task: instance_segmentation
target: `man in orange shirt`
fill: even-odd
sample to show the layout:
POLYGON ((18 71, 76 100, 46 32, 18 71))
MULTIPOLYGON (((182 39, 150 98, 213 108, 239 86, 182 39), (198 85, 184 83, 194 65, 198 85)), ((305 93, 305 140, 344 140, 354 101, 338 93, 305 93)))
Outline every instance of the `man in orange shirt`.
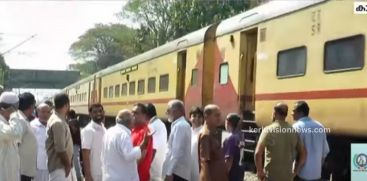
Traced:
MULTIPOLYGON (((144 104, 139 103, 134 106, 132 113, 133 111, 134 119, 134 127, 132 130, 131 136, 132 138, 133 146, 137 146, 141 143, 144 138, 145 135, 148 134, 149 130, 148 126, 149 120, 147 117, 147 110, 144 104)), ((141 181, 149 181, 150 177, 150 168, 153 156, 153 146, 152 139, 151 137, 148 141, 147 147, 145 153, 143 153, 141 158, 138 162, 138 172, 140 180, 141 181)))

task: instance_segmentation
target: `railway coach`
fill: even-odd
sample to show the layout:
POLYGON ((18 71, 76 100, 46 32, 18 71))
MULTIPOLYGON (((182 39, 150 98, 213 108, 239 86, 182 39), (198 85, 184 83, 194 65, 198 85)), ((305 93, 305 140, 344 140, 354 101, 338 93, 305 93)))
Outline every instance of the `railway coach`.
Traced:
MULTIPOLYGON (((323 123, 330 131, 328 138, 331 148, 330 160, 340 166, 332 168, 335 179, 349 180, 350 150, 350 142, 367 142, 367 127, 365 121, 367 114, 367 81, 366 77, 367 71, 364 67, 366 56, 365 42, 367 15, 354 14, 354 1, 327 1, 323 0, 305 1, 276 1, 269 2, 216 24, 204 28, 142 54, 110 67, 65 88, 71 99, 71 105, 78 113, 87 115, 87 107, 92 103, 98 102, 103 104, 108 116, 114 117, 119 109, 130 108, 136 102, 151 102, 156 105, 159 117, 165 117, 166 103, 173 98, 184 100, 187 110, 192 106, 203 106, 210 103, 218 104, 223 110, 223 115, 232 112, 253 111, 258 126, 264 126, 271 123, 272 106, 279 101, 283 101, 292 106, 296 100, 306 100, 310 104, 312 117, 323 123)), ((288 122, 293 121, 289 115, 288 122)))

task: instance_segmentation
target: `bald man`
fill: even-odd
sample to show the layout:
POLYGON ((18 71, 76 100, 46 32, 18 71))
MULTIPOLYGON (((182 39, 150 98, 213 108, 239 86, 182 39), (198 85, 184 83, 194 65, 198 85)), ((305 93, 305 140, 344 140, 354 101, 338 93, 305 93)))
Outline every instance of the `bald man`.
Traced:
POLYGON ((220 108, 217 105, 211 104, 204 107, 204 126, 199 136, 198 147, 199 147, 200 181, 228 181, 227 170, 225 164, 224 156, 223 152, 221 148, 221 142, 217 139, 219 132, 215 129, 222 124, 220 108))
POLYGON ((112 127, 107 130, 104 136, 101 159, 102 159, 102 163, 103 181, 119 181, 123 180, 134 181, 139 181, 139 177, 137 167, 137 162, 140 158, 142 154, 145 150, 149 139, 151 139, 151 135, 147 134, 144 138, 142 142, 139 146, 133 147, 131 136, 131 130, 133 127, 133 113, 129 110, 126 109, 119 111, 119 112, 116 118, 116 125, 112 127))
POLYGON ((168 148, 165 160, 163 164, 163 169, 162 174, 166 181, 188 181, 191 175, 190 173, 191 159, 191 128, 188 122, 185 118, 185 111, 183 102, 179 100, 171 100, 168 104, 167 112, 168 118, 171 123, 171 131, 168 142, 168 148))
POLYGON ((299 171, 303 165, 305 161, 306 156, 306 152, 302 142, 296 132, 290 124, 285 121, 288 113, 288 106, 283 103, 277 103, 274 107, 273 118, 274 122, 270 125, 264 128, 260 136, 255 152, 255 162, 257 169, 257 173, 259 180, 271 180, 292 181, 299 171), (263 164, 263 155, 265 151, 265 164, 263 164), (295 166, 293 170, 293 162, 296 161, 295 166), (296 156, 297 154, 298 158, 295 160, 296 156))
POLYGON ((51 108, 48 104, 44 103, 41 103, 37 108, 37 112, 38 118, 34 119, 30 124, 35 135, 36 137, 38 150, 37 148, 37 170, 35 178, 34 176, 34 181, 48 181, 49 179, 49 174, 47 164, 47 153, 45 144, 47 136, 46 128, 48 119, 51 115, 51 108))

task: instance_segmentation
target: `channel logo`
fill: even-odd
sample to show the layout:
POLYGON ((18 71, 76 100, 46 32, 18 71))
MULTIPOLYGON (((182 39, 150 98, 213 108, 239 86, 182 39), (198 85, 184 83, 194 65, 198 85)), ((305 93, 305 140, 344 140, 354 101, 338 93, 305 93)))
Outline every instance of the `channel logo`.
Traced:
POLYGON ((354 2, 354 14, 367 14, 367 2, 357 1, 358 2, 354 2))
POLYGON ((365 181, 367 177, 367 144, 351 144, 351 180, 354 181, 365 181))

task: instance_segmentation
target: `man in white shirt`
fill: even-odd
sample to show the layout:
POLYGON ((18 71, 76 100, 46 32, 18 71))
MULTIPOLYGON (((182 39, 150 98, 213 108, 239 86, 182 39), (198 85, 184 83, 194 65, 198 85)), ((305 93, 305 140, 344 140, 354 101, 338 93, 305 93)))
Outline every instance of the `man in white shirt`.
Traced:
POLYGON ((149 139, 150 139, 151 135, 146 135, 139 147, 133 147, 131 136, 131 130, 133 126, 133 116, 130 110, 125 109, 118 112, 116 119, 116 125, 108 129, 105 134, 103 141, 102 152, 101 157, 102 163, 103 181, 139 181, 139 177, 137 167, 137 162, 140 157, 145 150, 149 139))
POLYGON ((28 92, 26 92, 19 95, 19 109, 16 114, 11 115, 16 117, 22 121, 23 129, 23 134, 21 140, 19 140, 20 167, 21 181, 31 181, 36 174, 37 156, 37 141, 29 122, 33 119, 33 114, 36 101, 34 95, 28 92))
POLYGON ((46 129, 47 127, 47 122, 49 118, 51 115, 51 109, 47 104, 43 103, 41 103, 37 108, 37 114, 38 118, 34 119, 30 124, 36 137, 37 141, 38 150, 37 153, 37 172, 34 178, 34 181, 48 181, 49 179, 49 174, 47 164, 47 153, 45 143, 46 143, 47 135, 46 129))
POLYGON ((325 129, 321 123, 309 117, 309 108, 308 104, 304 101, 298 101, 295 105, 293 112, 293 117, 296 122, 293 127, 297 132, 305 147, 307 152, 308 153, 304 164, 301 168, 295 180, 320 180, 321 178, 322 165, 326 157, 329 152, 329 146, 326 137, 325 129))
POLYGON ((150 170, 150 180, 153 181, 161 181, 162 179, 162 168, 165 155, 167 146, 167 132, 165 124, 157 117, 156 109, 154 105, 152 103, 148 103, 146 106, 147 110, 147 115, 149 120, 149 125, 152 133, 154 133, 153 136, 153 158, 150 170))
POLYGON ((82 151, 84 170, 85 177, 85 181, 102 181, 101 156, 103 142, 103 138, 106 131, 103 125, 104 115, 104 110, 102 104, 92 104, 89 108, 89 114, 92 120, 90 122, 81 132, 82 151))
POLYGON ((10 122, 10 115, 17 112, 16 111, 18 107, 19 99, 15 93, 11 92, 3 92, 0 97, 0 164, 0 181, 19 181, 19 171, 20 167, 19 162, 20 161, 18 151, 18 147, 16 141, 21 138, 23 132, 22 128, 21 121, 15 118, 10 122))
POLYGON ((191 153, 191 128, 189 124, 185 118, 185 111, 183 102, 179 100, 171 100, 168 104, 167 114, 168 116, 168 121, 172 123, 171 127, 171 131, 168 142, 168 149, 163 166, 162 174, 165 178, 166 181, 187 181, 190 179, 191 153))
POLYGON ((193 107, 190 112, 189 114, 190 118, 190 121, 192 125, 192 130, 191 149, 191 174, 190 181, 199 181, 199 173, 198 146, 198 139, 199 133, 200 133, 203 126, 203 112, 201 108, 197 107, 193 107))

